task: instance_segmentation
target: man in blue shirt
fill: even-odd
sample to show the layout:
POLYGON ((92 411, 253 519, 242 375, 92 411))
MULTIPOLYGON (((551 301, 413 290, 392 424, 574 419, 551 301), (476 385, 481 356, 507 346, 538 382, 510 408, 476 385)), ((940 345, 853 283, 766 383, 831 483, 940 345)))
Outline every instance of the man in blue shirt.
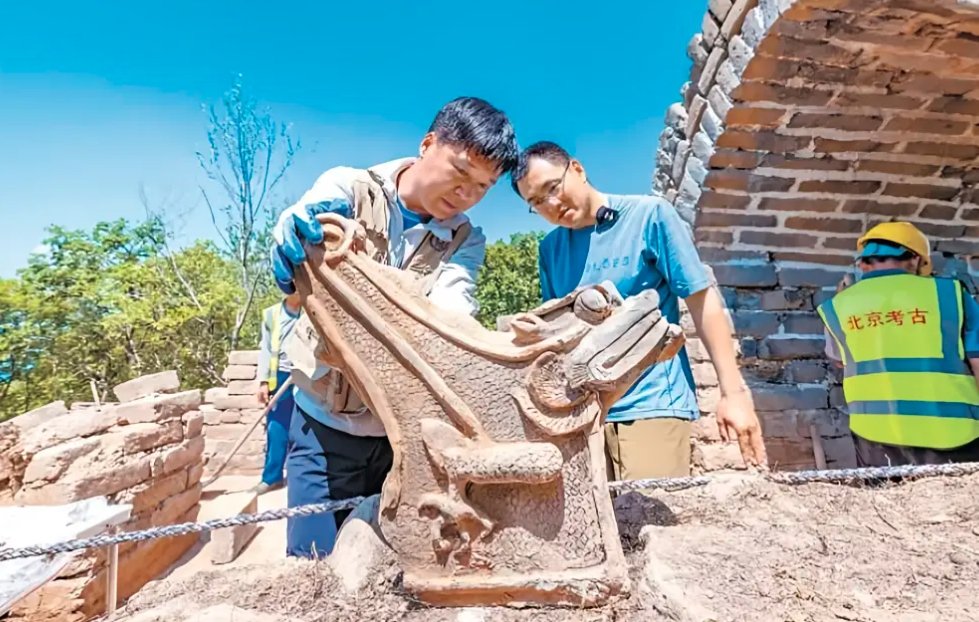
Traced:
MULTIPOLYGON (((540 141, 524 150, 512 178, 513 188, 541 216, 557 227, 541 242, 539 264, 543 300, 564 296, 579 287, 610 281, 625 298, 651 288, 659 292, 662 312, 672 323, 679 323, 679 298, 683 298, 717 372, 721 393, 716 419, 723 439, 737 438, 744 460, 751 465, 767 465, 767 456, 751 394, 738 368, 724 304, 695 248, 690 228, 667 201, 657 196, 604 194, 589 184, 584 167, 559 145, 540 141)), ((690 424, 699 414, 690 364, 685 349, 674 358, 650 368, 608 413, 605 432, 607 464, 610 478, 627 479, 689 475, 690 467, 690 424)))

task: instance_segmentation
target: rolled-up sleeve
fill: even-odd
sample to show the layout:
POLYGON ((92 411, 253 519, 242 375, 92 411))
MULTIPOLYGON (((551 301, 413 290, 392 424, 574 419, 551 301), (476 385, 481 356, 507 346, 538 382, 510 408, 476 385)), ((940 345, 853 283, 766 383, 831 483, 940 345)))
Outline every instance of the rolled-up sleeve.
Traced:
POLYGON ((668 284, 672 292, 681 298, 686 298, 703 290, 711 285, 711 279, 707 269, 701 260, 695 246, 691 229, 672 205, 662 200, 658 200, 650 206, 651 212, 647 220, 644 240, 646 251, 668 284))
POLYGON ((486 240, 481 228, 474 226, 465 242, 446 262, 438 276, 428 297, 431 302, 441 308, 456 312, 475 315, 479 308, 476 298, 476 281, 479 271, 485 262, 486 240))
MULTIPOLYGON (((284 210, 279 216, 275 233, 279 232, 283 222, 287 218, 311 205, 317 205, 328 202, 334 202, 340 199, 346 200, 349 207, 353 201, 352 185, 358 171, 351 167, 334 167, 321 174, 310 189, 305 192, 294 204, 284 210)), ((325 211, 335 211, 346 217, 351 217, 350 212, 344 213, 338 207, 332 207, 325 211)))

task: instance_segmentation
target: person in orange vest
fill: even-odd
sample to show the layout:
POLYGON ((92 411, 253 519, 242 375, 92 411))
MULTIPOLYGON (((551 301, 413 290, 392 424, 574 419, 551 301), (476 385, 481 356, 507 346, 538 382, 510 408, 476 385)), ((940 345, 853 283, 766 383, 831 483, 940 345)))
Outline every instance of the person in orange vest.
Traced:
POLYGON ((871 228, 857 243, 860 279, 817 307, 827 331, 827 356, 841 363, 844 371, 843 389, 848 408, 858 467, 979 461, 979 304, 958 280, 933 277, 927 237, 910 222, 888 222, 871 228))
MULTIPOLYGON (((284 340, 291 332, 302 312, 300 296, 296 293, 287 296, 280 302, 263 309, 258 374, 260 381, 257 397, 262 404, 267 404, 271 396, 289 377, 293 365, 281 347, 284 340)), ((288 432, 294 407, 293 390, 287 390, 266 415, 266 453, 261 482, 252 489, 260 494, 283 486, 288 443, 288 432)))

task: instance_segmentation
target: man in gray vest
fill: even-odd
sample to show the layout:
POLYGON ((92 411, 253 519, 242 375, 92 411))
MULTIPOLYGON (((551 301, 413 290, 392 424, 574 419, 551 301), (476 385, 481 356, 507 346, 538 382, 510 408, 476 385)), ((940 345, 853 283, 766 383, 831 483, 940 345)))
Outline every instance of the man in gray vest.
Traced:
MULTIPOLYGON (((431 302, 443 308, 470 314, 476 313, 475 278, 485 256, 485 238, 480 228, 472 226, 464 212, 474 206, 499 179, 516 165, 518 150, 513 129, 505 114, 482 99, 462 96, 441 108, 419 145, 419 155, 373 166, 367 171, 342 166, 326 171, 300 200, 281 215, 273 233, 272 264, 277 285, 288 294, 294 291, 294 269, 305 259, 304 242, 319 243, 324 236, 316 215, 330 212, 367 222, 368 245, 375 260, 429 277, 425 290, 431 302)), ((294 365, 296 411, 291 423, 287 486, 289 507, 379 493, 392 461, 392 451, 381 422, 349 391, 335 391, 342 379, 314 356, 316 335, 307 320, 301 320, 285 346, 294 365)), ((290 519, 287 528, 287 555, 312 557, 331 553, 336 531, 349 511, 290 519)))

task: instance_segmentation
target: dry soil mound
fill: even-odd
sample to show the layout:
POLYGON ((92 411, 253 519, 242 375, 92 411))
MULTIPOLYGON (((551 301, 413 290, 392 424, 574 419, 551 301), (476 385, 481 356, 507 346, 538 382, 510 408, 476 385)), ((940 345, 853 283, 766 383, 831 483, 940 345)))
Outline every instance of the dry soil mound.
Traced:
POLYGON ((947 622, 979 619, 979 475, 957 478, 938 478, 871 486, 813 485, 786 486, 751 477, 720 478, 709 486, 675 493, 629 494, 616 499, 617 514, 633 577, 633 595, 600 609, 431 609, 402 594, 395 566, 379 573, 371 586, 355 597, 345 596, 327 564, 295 561, 206 573, 182 582, 160 582, 145 589, 113 620, 132 622, 207 620, 211 622, 401 620, 416 622, 607 620, 790 621, 947 622))

